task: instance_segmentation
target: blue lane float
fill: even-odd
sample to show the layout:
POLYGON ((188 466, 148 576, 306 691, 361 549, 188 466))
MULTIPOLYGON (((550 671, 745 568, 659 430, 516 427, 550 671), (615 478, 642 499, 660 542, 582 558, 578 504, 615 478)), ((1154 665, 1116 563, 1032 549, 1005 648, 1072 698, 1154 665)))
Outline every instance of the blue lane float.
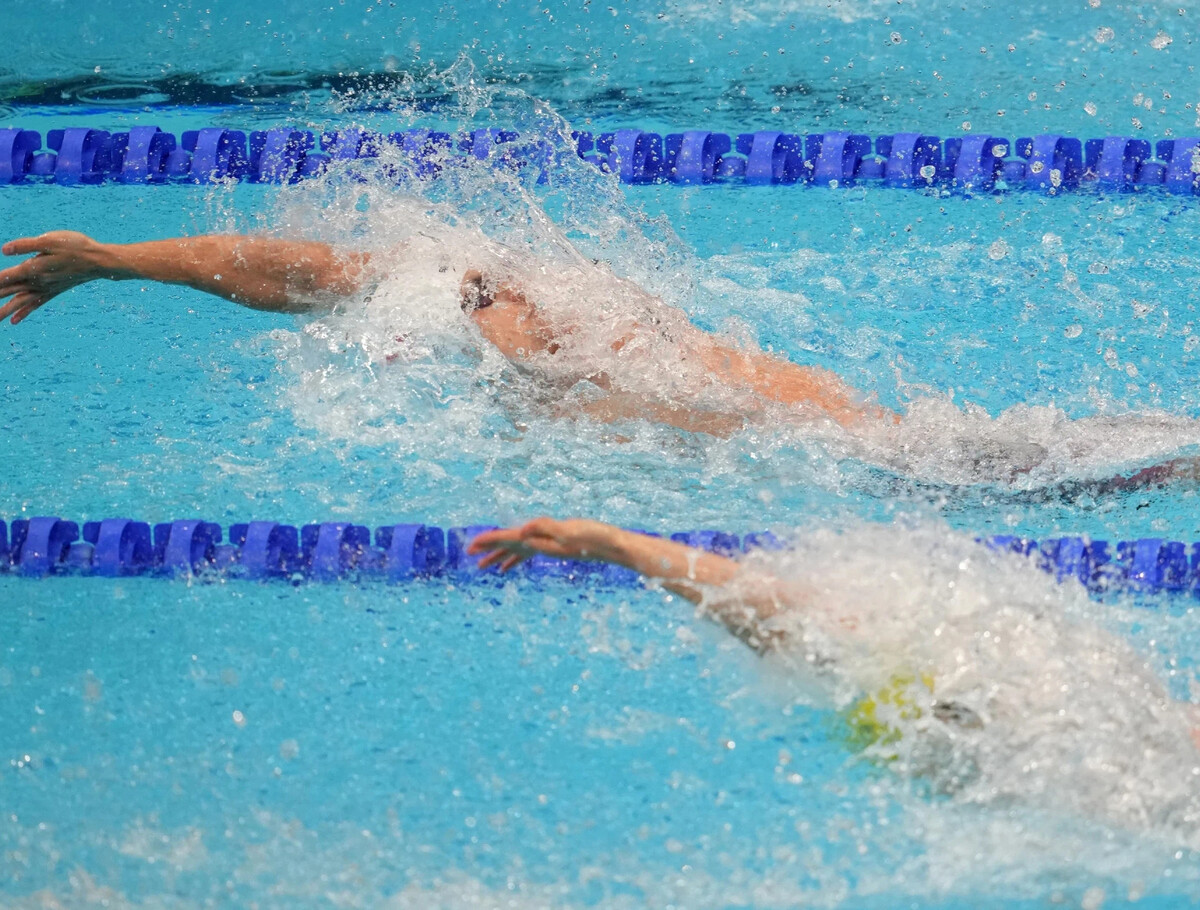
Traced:
MULTIPOLYGON (((28 577, 62 576, 279 579, 320 582, 374 578, 397 583, 412 579, 442 576, 465 580, 495 574, 495 568, 482 573, 466 550, 470 541, 492 525, 443 528, 421 524, 392 524, 373 529, 346 521, 296 526, 266 521, 232 524, 224 541, 221 525, 193 518, 151 525, 128 518, 114 518, 77 524, 54 516, 0 522, 0 571, 28 577)), ((1158 538, 1113 542, 1074 536, 1041 540, 1004 535, 980 539, 988 548, 1022 554, 1059 580, 1074 579, 1095 593, 1114 590, 1200 594, 1200 542, 1190 544, 1158 538)), ((753 532, 740 536, 717 530, 694 530, 670 534, 669 539, 730 557, 760 549, 780 550, 788 544, 771 532, 753 532)), ((621 587, 637 583, 636 574, 624 568, 541 557, 529 560, 520 571, 534 577, 592 580, 621 587)))
MULTIPOLYGON (((1104 192, 1127 192, 1155 186, 1172 194, 1194 195, 1200 192, 1200 136, 1149 141, 1120 135, 1083 140, 1054 133, 1016 139, 979 133, 947 138, 914 132, 872 136, 844 131, 804 134, 766 130, 733 134, 698 129, 664 135, 635 128, 606 132, 572 131, 570 141, 579 158, 629 184, 667 183, 688 186, 721 184, 898 187, 984 193, 1022 190, 1053 195, 1090 186, 1104 192)), ((112 182, 138 184, 247 182, 277 184, 296 183, 352 162, 372 162, 386 178, 435 178, 447 169, 482 160, 500 167, 535 167, 545 180, 562 151, 545 137, 496 128, 454 134, 424 128, 382 133, 355 127, 321 134, 285 127, 248 132, 213 126, 174 135, 155 126, 140 126, 116 133, 82 126, 51 130, 45 134, 21 128, 0 128, 0 185, 49 182, 70 187, 112 182)))

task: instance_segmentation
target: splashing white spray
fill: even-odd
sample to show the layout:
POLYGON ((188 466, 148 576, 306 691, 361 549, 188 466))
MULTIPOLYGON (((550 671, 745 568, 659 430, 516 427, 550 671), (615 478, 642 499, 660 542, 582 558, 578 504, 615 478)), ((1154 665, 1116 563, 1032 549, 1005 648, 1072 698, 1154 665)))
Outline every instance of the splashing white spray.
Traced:
POLYGON ((1056 583, 1021 556, 989 552, 969 538, 938 526, 859 525, 837 530, 825 528, 803 536, 793 551, 753 555, 749 565, 790 580, 800 604, 770 621, 791 645, 779 653, 785 672, 823 681, 831 703, 847 712, 850 733, 866 755, 954 797, 955 803, 1003 809, 1016 806, 1135 831, 1151 831, 1196 850, 1200 809, 1200 756, 1194 730, 1200 723, 1197 707, 1173 699, 1148 660, 1110 630, 1112 609, 1090 601, 1080 586, 1056 583))

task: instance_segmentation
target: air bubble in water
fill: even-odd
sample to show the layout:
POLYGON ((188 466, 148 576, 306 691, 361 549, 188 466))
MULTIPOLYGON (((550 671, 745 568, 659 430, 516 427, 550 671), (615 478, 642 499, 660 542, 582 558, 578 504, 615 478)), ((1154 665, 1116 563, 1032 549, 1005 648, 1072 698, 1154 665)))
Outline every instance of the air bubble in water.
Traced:
POLYGON ((1082 333, 1082 325, 1078 324, 1073 324, 1064 329, 1064 336, 1069 339, 1073 339, 1079 337, 1082 333))
POLYGON ((1161 50, 1164 49, 1173 42, 1173 38, 1164 32, 1160 31, 1150 42, 1151 47, 1157 50, 1161 50))
POLYGON ((1010 248, 1004 240, 997 240, 990 245, 988 252, 989 258, 995 261, 1001 260, 1008 256, 1010 252, 1010 248))
POLYGON ((1115 36, 1115 31, 1109 27, 1101 27, 1096 30, 1094 37, 1097 42, 1102 44, 1112 40, 1115 36))

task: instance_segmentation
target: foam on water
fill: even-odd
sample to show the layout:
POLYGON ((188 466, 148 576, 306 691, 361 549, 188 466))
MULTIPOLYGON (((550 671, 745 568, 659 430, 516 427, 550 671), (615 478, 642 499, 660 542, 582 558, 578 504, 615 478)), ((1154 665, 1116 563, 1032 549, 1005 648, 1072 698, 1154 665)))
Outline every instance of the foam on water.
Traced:
MULTIPOLYGON (((714 418, 722 434, 744 421, 757 433, 839 464, 849 459, 887 468, 917 480, 951 486, 988 483, 1035 490, 1074 480, 1101 480, 1190 453, 1200 442, 1200 420, 1165 413, 1119 414, 1073 418, 1056 405, 1013 406, 996 416, 933 391, 910 387, 904 422, 898 428, 882 423, 844 429, 800 406, 783 407, 716 379, 702 364, 703 340, 681 307, 711 308, 709 297, 796 312, 799 325, 811 324, 805 295, 705 277, 708 268, 689 258, 665 228, 621 201, 610 181, 576 160, 558 186, 542 191, 532 175, 500 173, 484 165, 461 167, 437 182, 410 181, 406 188, 333 179, 290 200, 281 221, 373 253, 376 278, 365 295, 310 323, 299 333, 277 332, 281 358, 298 374, 291 399, 298 421, 351 444, 385 445, 400 453, 436 451, 451 442, 488 459, 528 431, 575 449, 590 431, 572 420, 603 395, 589 378, 603 374, 612 394, 689 409, 714 418), (486 341, 458 305, 461 278, 472 267, 534 300, 559 345, 555 354, 530 354, 518 369, 486 341)), ((719 341, 735 349, 754 345, 753 330, 736 320, 726 325, 719 341)), ((621 438, 661 440, 662 431, 637 420, 623 420, 618 431, 621 438)), ((722 444, 702 436, 693 447, 709 453, 722 444)))
POLYGON ((927 780, 958 802, 1002 808, 1018 805, 1133 830, 1154 830, 1196 849, 1195 825, 1200 818, 1200 753, 1191 733, 1200 723, 1196 708, 1172 699, 1155 671, 1161 655, 1141 655, 1109 628, 1113 619, 1076 584, 1058 584, 1021 557, 987 551, 969 538, 936 526, 917 526, 900 535, 894 525, 861 525, 838 530, 820 529, 803 536, 795 550, 782 554, 756 554, 751 563, 786 580, 792 604, 767 626, 787 639, 780 656, 788 671, 825 680, 831 703, 845 710, 859 698, 900 686, 901 699, 875 706, 902 734, 898 743, 876 743, 867 754, 886 754, 892 769, 927 780))

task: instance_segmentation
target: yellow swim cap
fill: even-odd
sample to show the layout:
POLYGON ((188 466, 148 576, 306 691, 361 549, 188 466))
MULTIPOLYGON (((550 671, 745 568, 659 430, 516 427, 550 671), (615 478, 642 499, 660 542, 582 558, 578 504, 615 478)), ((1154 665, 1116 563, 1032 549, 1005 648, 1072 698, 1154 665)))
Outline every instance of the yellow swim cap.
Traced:
MULTIPOLYGON (((906 674, 895 674, 888 684, 874 693, 864 696, 852 704, 843 714, 846 730, 843 738, 854 751, 864 751, 872 747, 886 747, 899 742, 903 733, 896 720, 909 721, 922 718, 934 689, 933 675, 924 673, 917 676, 906 674)), ((885 761, 895 760, 898 754, 885 750, 876 756, 885 761)))

